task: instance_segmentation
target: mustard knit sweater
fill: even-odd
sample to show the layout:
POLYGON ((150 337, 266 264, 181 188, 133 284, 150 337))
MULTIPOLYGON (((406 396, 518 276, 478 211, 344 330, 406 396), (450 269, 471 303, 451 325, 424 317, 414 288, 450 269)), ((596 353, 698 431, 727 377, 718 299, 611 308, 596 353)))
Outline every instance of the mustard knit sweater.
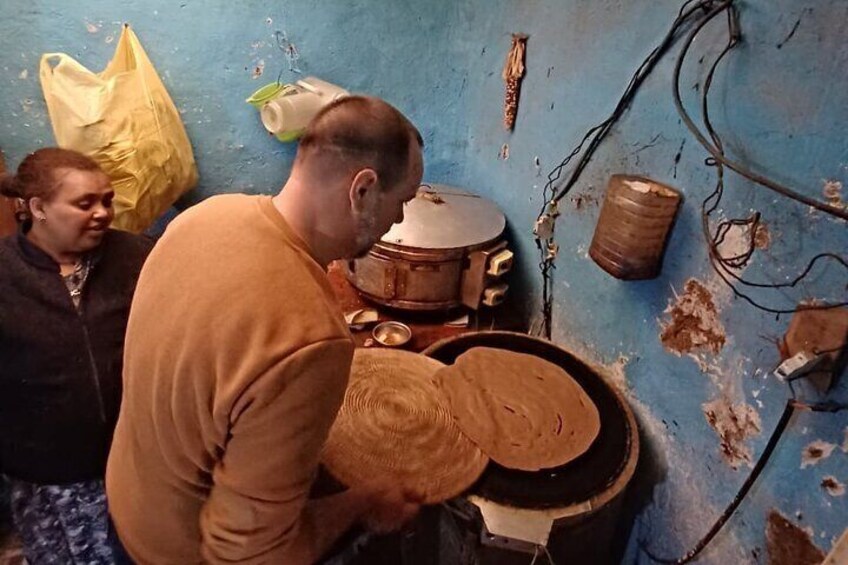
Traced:
POLYGON ((125 347, 123 401, 107 469, 108 504, 119 536, 131 557, 140 564, 243 563, 289 563, 288 553, 295 546, 308 545, 313 525, 303 510, 324 442, 344 396, 354 346, 322 266, 313 260, 305 243, 294 234, 266 196, 229 195, 213 197, 183 213, 169 227, 143 267, 131 310, 125 347))

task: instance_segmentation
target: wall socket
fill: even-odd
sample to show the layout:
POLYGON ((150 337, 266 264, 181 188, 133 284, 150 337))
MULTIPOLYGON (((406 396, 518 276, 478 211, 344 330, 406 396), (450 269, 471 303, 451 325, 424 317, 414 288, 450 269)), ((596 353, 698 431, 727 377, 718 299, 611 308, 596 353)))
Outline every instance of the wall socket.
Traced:
POLYGON ((823 391, 829 390, 845 370, 848 358, 848 307, 812 310, 802 310, 794 313, 782 343, 781 351, 784 362, 781 367, 788 363, 787 368, 793 367, 801 361, 800 354, 808 361, 821 357, 815 366, 808 366, 804 363, 800 363, 800 367, 810 370, 807 377, 817 388, 823 391))

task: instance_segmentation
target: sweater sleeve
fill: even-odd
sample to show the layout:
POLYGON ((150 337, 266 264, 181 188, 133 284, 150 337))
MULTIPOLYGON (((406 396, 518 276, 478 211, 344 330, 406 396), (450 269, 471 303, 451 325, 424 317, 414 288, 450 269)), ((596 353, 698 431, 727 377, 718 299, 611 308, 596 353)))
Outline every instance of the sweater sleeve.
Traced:
POLYGON ((344 397, 353 353, 353 345, 348 339, 333 339, 304 347, 271 368, 244 392, 234 408, 229 436, 222 458, 213 471, 213 488, 200 516, 203 558, 211 563, 291 563, 290 552, 302 553, 305 505, 319 463, 321 450, 344 397))

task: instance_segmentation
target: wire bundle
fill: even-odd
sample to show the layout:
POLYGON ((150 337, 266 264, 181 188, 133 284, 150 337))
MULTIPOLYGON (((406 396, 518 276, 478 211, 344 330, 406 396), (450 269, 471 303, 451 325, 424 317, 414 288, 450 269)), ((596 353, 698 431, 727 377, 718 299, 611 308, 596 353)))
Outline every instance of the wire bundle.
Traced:
POLYGON ((734 271, 747 265, 754 252, 761 216, 758 211, 747 218, 722 221, 712 232, 709 218, 717 209, 723 194, 725 167, 756 183, 784 196, 839 218, 848 220, 848 210, 803 195, 752 171, 726 157, 724 147, 710 120, 707 99, 716 69, 727 53, 740 42, 741 36, 734 0, 687 0, 680 9, 668 32, 636 70, 615 108, 608 118, 588 131, 577 145, 549 174, 543 190, 543 204, 535 230, 537 247, 540 253, 539 269, 543 280, 541 317, 542 325, 541 332, 550 340, 553 302, 552 276, 556 258, 555 227, 559 203, 575 185, 599 146, 613 126, 630 106, 639 88, 662 57, 687 28, 692 29, 677 61, 674 74, 674 97, 676 107, 686 125, 711 156, 705 164, 715 167, 718 175, 717 187, 704 201, 702 207, 702 222, 711 264, 723 281, 733 290, 734 294, 759 309, 776 314, 790 313, 801 309, 831 308, 845 306, 848 302, 825 304, 808 303, 789 309, 772 308, 761 304, 739 290, 734 281, 744 286, 776 289, 794 287, 805 278, 819 261, 829 259, 848 268, 848 261, 834 253, 821 253, 813 257, 797 277, 784 283, 762 283, 745 280, 734 271), (702 107, 706 128, 712 142, 711 144, 688 115, 680 98, 679 81, 682 64, 694 39, 709 21, 723 12, 727 13, 729 33, 728 42, 711 67, 702 92, 702 107), (748 230, 750 238, 745 252, 725 258, 718 249, 733 226, 740 226, 748 230), (565 168, 579 155, 578 160, 565 180, 561 182, 565 168))
POLYGON ((747 218, 721 221, 713 232, 710 226, 710 217, 718 207, 724 192, 724 171, 726 167, 746 178, 781 195, 842 219, 848 219, 848 211, 803 195, 750 171, 745 167, 728 159, 721 139, 711 123, 709 110, 708 97, 716 70, 724 58, 741 40, 737 11, 730 0, 726 0, 704 17, 692 31, 684 44, 674 70, 673 84, 675 105, 683 121, 699 142, 712 155, 704 163, 716 169, 717 175, 716 189, 702 202, 702 228, 708 247, 710 263, 717 274, 737 296, 760 310, 779 315, 809 309, 826 309, 848 305, 846 301, 827 304, 804 304, 788 309, 773 308, 761 304, 740 290, 734 282, 748 287, 778 289, 794 287, 806 278, 817 262, 824 259, 830 259, 848 268, 848 262, 839 255, 832 253, 820 253, 813 257, 799 275, 790 281, 782 283, 767 283, 755 282, 745 279, 735 272, 748 264, 756 247, 756 234, 760 224, 761 214, 757 211, 747 218), (723 12, 727 13, 728 41, 709 69, 702 91, 701 104, 704 124, 712 142, 707 140, 691 118, 683 105, 680 94, 680 72, 688 51, 697 35, 707 23, 723 12), (726 235, 733 226, 741 226, 747 229, 749 237, 745 251, 732 257, 724 257, 719 249, 726 235))

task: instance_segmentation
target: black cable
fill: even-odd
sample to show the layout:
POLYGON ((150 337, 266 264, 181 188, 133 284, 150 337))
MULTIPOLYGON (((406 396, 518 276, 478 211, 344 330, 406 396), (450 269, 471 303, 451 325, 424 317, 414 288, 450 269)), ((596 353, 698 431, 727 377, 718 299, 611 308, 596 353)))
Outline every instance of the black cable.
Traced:
MULTIPOLYGON (((660 44, 655 47, 637 69, 616 106, 609 117, 589 130, 574 149, 548 174, 547 181, 543 189, 543 201, 539 218, 550 212, 548 208, 553 205, 554 209, 564 196, 572 189, 591 160, 596 150, 613 126, 628 108, 640 86, 678 37, 681 31, 690 21, 693 15, 699 11, 705 12, 711 7, 716 4, 717 0, 687 0, 681 7, 675 20, 660 44), (583 151, 581 156, 564 185, 558 191, 555 186, 559 181, 566 166, 583 151), (588 145, 584 153, 583 148, 588 141, 588 145)), ((537 245, 540 255, 539 267, 543 278, 542 305, 543 332, 547 340, 551 338, 551 323, 553 294, 552 285, 552 271, 555 267, 552 251, 537 238, 537 245)), ((733 0, 725 0, 726 4, 733 0)), ((550 240, 555 236, 552 232, 550 240)))
POLYGON ((775 289, 793 287, 803 280, 819 260, 825 258, 834 259, 848 268, 848 262, 834 253, 822 253, 814 257, 800 275, 791 281, 783 283, 759 283, 744 279, 732 270, 744 268, 753 256, 760 219, 759 212, 744 220, 731 220, 720 224, 715 235, 711 237, 708 217, 717 209, 724 190, 724 166, 751 180, 783 195, 847 220, 848 212, 797 193, 747 169, 727 158, 720 138, 712 126, 709 116, 707 97, 717 66, 728 52, 740 41, 741 35, 733 0, 687 0, 681 7, 673 24, 659 45, 655 47, 633 75, 624 93, 610 116, 589 130, 574 149, 550 172, 543 190, 543 202, 539 217, 552 216, 550 237, 536 239, 540 257, 539 267, 543 280, 542 303, 543 332, 546 338, 551 339, 553 300, 553 273, 556 250, 548 247, 553 241, 558 204, 574 186, 592 158, 596 150, 614 125, 631 104, 639 87, 696 12, 701 11, 707 14, 698 19, 686 41, 674 70, 674 93, 675 105, 683 120, 696 138, 713 156, 706 163, 717 168, 718 178, 716 189, 707 197, 702 206, 703 228, 710 252, 710 264, 717 274, 732 290, 735 296, 764 311, 780 315, 808 309, 822 309, 846 306, 848 302, 821 305, 810 304, 784 309, 766 307, 736 288, 731 278, 746 286, 775 289), (688 115, 681 101, 679 84, 682 65, 688 51, 697 35, 709 21, 726 9, 728 18, 729 38, 728 43, 711 68, 704 85, 702 103, 706 128, 715 145, 710 144, 688 115), (723 257, 717 248, 733 225, 747 227, 750 237, 745 251, 733 257, 723 257), (564 168, 582 151, 581 157, 567 180, 558 191, 554 186, 561 179, 564 168))
POLYGON ((695 38, 705 25, 730 6, 733 0, 725 0, 708 14, 699 20, 684 43, 679 57, 676 63, 673 76, 673 90, 675 106, 682 120, 701 145, 709 152, 716 161, 754 182, 772 190, 784 196, 848 221, 848 210, 824 203, 799 193, 752 171, 740 164, 727 158, 719 149, 711 144, 692 120, 682 103, 679 86, 680 73, 684 59, 695 38))
POLYGON ((691 561, 700 554, 719 532, 741 503, 761 473, 782 436, 790 420, 796 409, 807 410, 817 412, 836 413, 848 409, 848 405, 829 402, 825 403, 809 404, 793 399, 788 400, 781 416, 768 440, 767 444, 751 472, 729 505, 719 517, 704 537, 688 552, 680 558, 670 558, 658 557, 645 547, 642 541, 639 542, 640 548, 655 562, 667 565, 682 565, 691 561))
MULTIPOLYGON (((557 192, 551 201, 558 203, 571 189, 575 185, 583 171, 590 161, 596 149, 633 100, 638 89, 662 57, 673 44, 679 33, 688 22, 690 17, 699 10, 703 11, 716 4, 716 0, 699 0, 696 5, 687 9, 692 0, 683 4, 678 16, 673 23, 670 29, 659 45, 653 49, 634 74, 621 98, 612 113, 605 121, 589 130, 580 143, 572 152, 549 176, 549 182, 552 175, 556 173, 553 182, 559 179, 562 168, 567 165, 573 157, 581 151, 584 143, 591 137, 592 138, 586 151, 581 157, 564 186, 557 192)), ((724 0, 718 5, 723 9, 734 0, 724 0)))
MULTIPOLYGON (((835 260, 848 269, 848 263, 841 257, 832 253, 821 253, 815 256, 801 273, 791 281, 783 283, 759 283, 746 280, 732 270, 745 267, 750 260, 756 248, 756 231, 761 223, 759 211, 746 219, 727 220, 720 223, 714 235, 710 235, 709 217, 717 208, 723 195, 724 185, 724 170, 722 162, 714 158, 709 158, 707 164, 716 168, 718 178, 716 188, 702 203, 702 229, 707 242, 711 266, 724 282, 729 286, 736 296, 742 298, 758 309, 777 314, 791 313, 807 309, 824 309, 845 306, 848 302, 821 305, 815 304, 808 304, 789 309, 777 309, 764 306, 742 292, 729 280, 728 276, 742 284, 751 287, 775 289, 793 287, 803 280, 820 259, 827 258, 835 260), (733 225, 747 227, 750 238, 744 252, 733 257, 723 257, 718 248, 733 225)), ((720 137, 711 123, 708 100, 709 93, 717 67, 731 49, 741 41, 741 34, 738 22, 738 15, 734 6, 727 7, 728 33, 728 42, 713 63, 706 77, 702 93, 701 104, 704 124, 719 154, 724 157, 724 148, 720 137)), ((688 48, 697 32, 706 23, 702 23, 694 29, 682 51, 677 67, 679 70, 688 48)), ((674 77, 675 94, 679 94, 679 71, 674 77)), ((716 17, 712 12, 706 17, 716 17)))

